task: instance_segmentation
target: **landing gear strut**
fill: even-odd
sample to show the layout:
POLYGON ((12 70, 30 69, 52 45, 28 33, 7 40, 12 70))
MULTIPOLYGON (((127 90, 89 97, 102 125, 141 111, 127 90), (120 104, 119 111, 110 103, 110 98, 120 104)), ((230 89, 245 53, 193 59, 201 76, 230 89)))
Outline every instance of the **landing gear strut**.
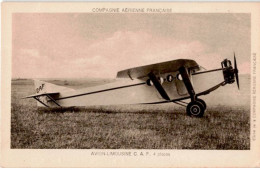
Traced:
POLYGON ((185 67, 181 67, 180 66, 179 71, 183 79, 183 81, 188 92, 190 96, 191 100, 191 101, 188 105, 186 109, 187 115, 192 116, 202 117, 204 114, 206 107, 206 103, 201 99, 197 98, 196 94, 190 79, 189 76, 189 74, 186 68, 185 67))

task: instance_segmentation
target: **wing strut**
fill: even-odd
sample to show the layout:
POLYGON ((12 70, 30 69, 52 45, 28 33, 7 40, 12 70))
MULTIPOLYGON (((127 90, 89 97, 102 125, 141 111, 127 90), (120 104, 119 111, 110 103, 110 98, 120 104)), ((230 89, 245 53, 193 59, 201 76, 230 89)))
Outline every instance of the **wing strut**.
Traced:
POLYGON ((195 91, 194 90, 193 86, 190 80, 189 75, 186 68, 183 66, 179 68, 179 71, 181 75, 186 88, 191 98, 191 101, 195 101, 196 95, 195 91))
POLYGON ((168 95, 162 86, 159 81, 156 77, 153 72, 150 72, 148 75, 151 80, 153 83, 155 87, 162 97, 166 100, 170 100, 169 96, 168 95))

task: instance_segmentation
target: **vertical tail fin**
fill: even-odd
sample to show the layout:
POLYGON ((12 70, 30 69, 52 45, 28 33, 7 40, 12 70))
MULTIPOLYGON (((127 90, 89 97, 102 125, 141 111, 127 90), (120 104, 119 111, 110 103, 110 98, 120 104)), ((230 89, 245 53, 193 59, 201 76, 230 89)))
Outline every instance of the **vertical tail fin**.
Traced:
POLYGON ((61 86, 60 86, 53 84, 38 80, 34 80, 34 82, 36 94, 51 93, 58 93, 64 91, 73 91, 73 89, 61 86))

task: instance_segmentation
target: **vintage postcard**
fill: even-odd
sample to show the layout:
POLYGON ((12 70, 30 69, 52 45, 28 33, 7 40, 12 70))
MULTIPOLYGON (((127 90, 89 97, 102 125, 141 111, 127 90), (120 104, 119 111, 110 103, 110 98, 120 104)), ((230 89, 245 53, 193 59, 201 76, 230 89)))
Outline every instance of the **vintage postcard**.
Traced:
POLYGON ((1 167, 8 167, 260 167, 260 101, 259 97, 260 23, 260 3, 191 3, 161 2, 147 3, 141 2, 79 3, 19 3, 3 2, 2 8, 1 127, 1 167))

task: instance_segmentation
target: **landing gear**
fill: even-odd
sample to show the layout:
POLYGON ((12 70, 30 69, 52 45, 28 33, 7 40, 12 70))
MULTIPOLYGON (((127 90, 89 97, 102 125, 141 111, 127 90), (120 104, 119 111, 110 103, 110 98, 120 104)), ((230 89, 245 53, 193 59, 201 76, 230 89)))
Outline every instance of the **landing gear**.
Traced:
MULTIPOLYGON (((204 104, 199 101, 191 101, 188 105, 186 109, 187 114, 190 116, 202 117, 204 115, 205 109, 204 104)), ((204 101, 200 99, 202 101, 205 103, 204 101)))
POLYGON ((191 82, 189 73, 185 67, 181 67, 180 66, 179 71, 183 79, 183 81, 188 92, 190 96, 191 100, 191 101, 187 106, 186 111, 189 116, 203 117, 206 107, 206 103, 201 99, 197 98, 195 91, 191 82))
POLYGON ((202 106, 203 104, 205 111, 207 107, 207 106, 204 100, 197 98, 196 102, 197 101, 201 103, 202 103, 202 106))

